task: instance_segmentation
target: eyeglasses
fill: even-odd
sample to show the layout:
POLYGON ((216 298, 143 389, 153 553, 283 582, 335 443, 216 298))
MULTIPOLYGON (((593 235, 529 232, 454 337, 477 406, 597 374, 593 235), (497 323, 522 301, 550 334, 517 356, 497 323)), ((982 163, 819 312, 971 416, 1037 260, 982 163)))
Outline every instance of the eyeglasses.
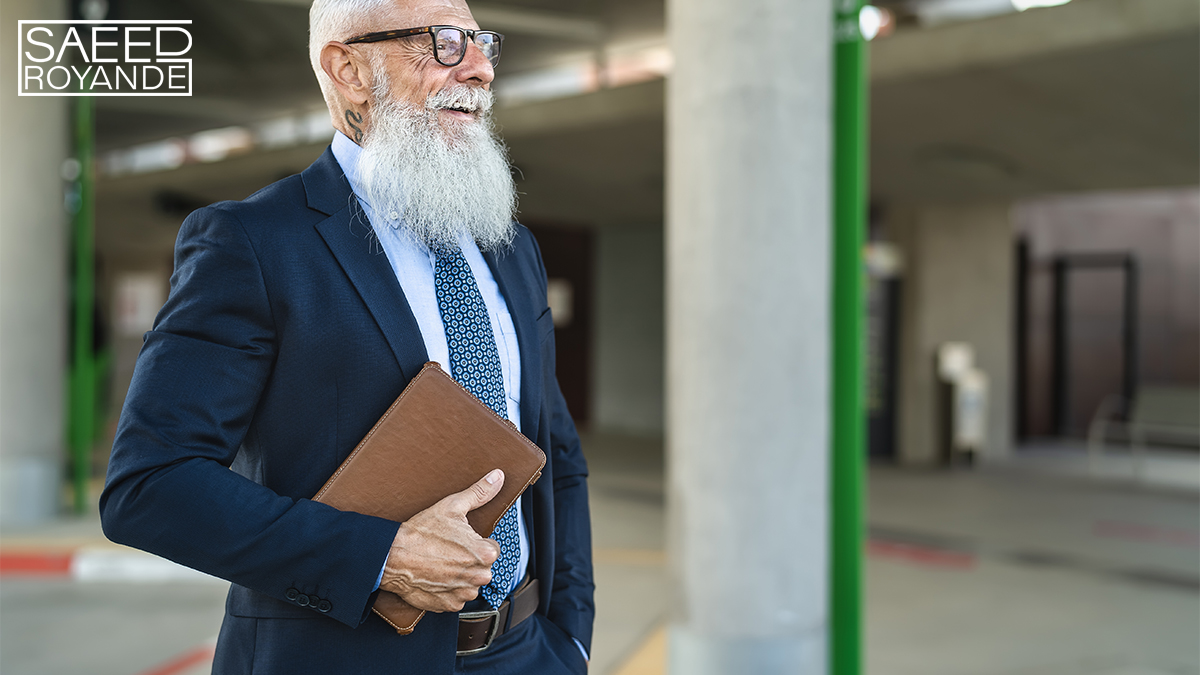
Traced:
POLYGON ((494 68, 497 64, 500 56, 503 35, 492 31, 472 30, 446 25, 431 26, 370 33, 358 36, 344 41, 346 45, 377 42, 426 34, 430 34, 433 44, 434 56, 439 64, 449 67, 457 66, 465 57, 468 37, 476 44, 494 68))

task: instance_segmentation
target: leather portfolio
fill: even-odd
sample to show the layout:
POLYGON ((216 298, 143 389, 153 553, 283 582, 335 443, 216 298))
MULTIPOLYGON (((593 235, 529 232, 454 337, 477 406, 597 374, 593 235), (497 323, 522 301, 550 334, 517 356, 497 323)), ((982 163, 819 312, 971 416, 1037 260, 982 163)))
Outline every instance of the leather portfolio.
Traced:
MULTIPOLYGON (((465 490, 495 468, 503 469, 505 476, 501 492, 485 505, 468 513, 468 522, 481 537, 489 537, 497 523, 527 487, 538 479, 545 464, 545 453, 518 431, 509 420, 502 418, 443 371, 435 361, 426 364, 315 496, 313 500, 341 509, 403 522, 451 494, 465 490)), ((396 594, 380 590, 372 610, 402 634, 411 633, 424 612, 408 604, 396 594)))

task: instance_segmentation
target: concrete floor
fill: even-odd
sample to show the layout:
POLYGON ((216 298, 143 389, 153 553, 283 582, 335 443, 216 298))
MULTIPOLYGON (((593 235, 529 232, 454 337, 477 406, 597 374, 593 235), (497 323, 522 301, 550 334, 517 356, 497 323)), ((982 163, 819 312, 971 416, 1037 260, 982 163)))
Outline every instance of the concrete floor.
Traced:
POLYGON ((891 675, 1153 675, 1200 673, 1200 502, 1195 493, 1164 492, 997 471, 967 472, 906 472, 878 467, 871 474, 870 522, 877 555, 869 559, 867 571, 867 672, 891 675), (908 542, 961 555, 962 566, 896 557, 879 544, 908 542))
MULTIPOLYGON (((1163 490, 1002 469, 943 472, 872 468, 866 622, 868 674, 882 675, 1200 675, 1200 499, 1194 491, 1163 490)), ((18 675, 94 674, 99 675, 197 675, 208 672, 206 656, 220 621, 225 585, 200 576, 159 583, 117 582, 101 568, 90 582, 5 576, 0 584, 0 673, 18 675)), ((591 672, 598 675, 663 673, 663 625, 667 617, 661 445, 655 442, 594 435, 585 440, 590 462, 598 611, 591 672)), ((25 531, 4 530, 0 545, 4 552, 102 546, 94 518, 25 531)))

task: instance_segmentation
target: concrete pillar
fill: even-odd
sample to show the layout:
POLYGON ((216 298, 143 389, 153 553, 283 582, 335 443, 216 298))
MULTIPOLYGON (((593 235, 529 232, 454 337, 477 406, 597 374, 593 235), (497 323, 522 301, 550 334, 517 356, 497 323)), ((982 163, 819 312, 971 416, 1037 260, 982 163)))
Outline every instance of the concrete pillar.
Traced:
POLYGON ((673 674, 820 673, 827 671, 827 464, 829 428, 830 89, 832 8, 829 0, 668 0, 668 33, 675 64, 667 95, 667 414, 669 551, 673 593, 668 665, 673 674))
MULTIPOLYGON (((7 523, 39 521, 55 515, 60 503, 65 419, 64 415, 67 344, 67 218, 63 206, 63 189, 60 168, 69 148, 68 99, 51 97, 18 97, 16 60, 7 58, 0 72, 0 123, 4 131, 0 179, 0 407, 0 519, 7 523)), ((18 19, 53 19, 65 16, 65 2, 39 0, 5 0, 0 11, 0 53, 15 55, 18 19)))
POLYGON ((938 383, 934 370, 937 346, 948 341, 966 341, 975 347, 975 362, 989 377, 987 441, 981 460, 1003 459, 1010 454, 1012 441, 1012 396, 1014 335, 1013 290, 1014 247, 1011 206, 1005 202, 906 206, 889 209, 888 236, 901 248, 905 262, 901 307, 898 406, 898 454, 901 462, 910 465, 931 465, 938 460, 940 412, 938 383))

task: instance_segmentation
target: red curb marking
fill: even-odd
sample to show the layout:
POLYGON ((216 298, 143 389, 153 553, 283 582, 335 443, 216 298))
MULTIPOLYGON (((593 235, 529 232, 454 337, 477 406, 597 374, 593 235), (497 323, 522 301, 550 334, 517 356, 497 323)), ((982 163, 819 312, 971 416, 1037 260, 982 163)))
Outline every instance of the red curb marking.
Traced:
POLYGON ((868 540, 866 548, 867 554, 873 557, 900 559, 917 564, 936 567, 959 569, 969 569, 975 566, 975 556, 967 553, 927 548, 906 544, 876 540, 868 540))
POLYGON ((0 575, 60 576, 69 574, 73 552, 39 552, 17 553, 2 552, 0 556, 0 575))
POLYGON ((175 675, 206 662, 211 662, 215 653, 215 645, 205 644, 188 651, 170 661, 138 674, 139 675, 175 675))
POLYGON ((1163 529, 1148 525, 1128 522, 1114 521, 1100 521, 1095 524, 1093 532, 1097 536, 1130 540, 1134 541, 1191 547, 1200 547, 1200 534, 1192 531, 1163 529))

